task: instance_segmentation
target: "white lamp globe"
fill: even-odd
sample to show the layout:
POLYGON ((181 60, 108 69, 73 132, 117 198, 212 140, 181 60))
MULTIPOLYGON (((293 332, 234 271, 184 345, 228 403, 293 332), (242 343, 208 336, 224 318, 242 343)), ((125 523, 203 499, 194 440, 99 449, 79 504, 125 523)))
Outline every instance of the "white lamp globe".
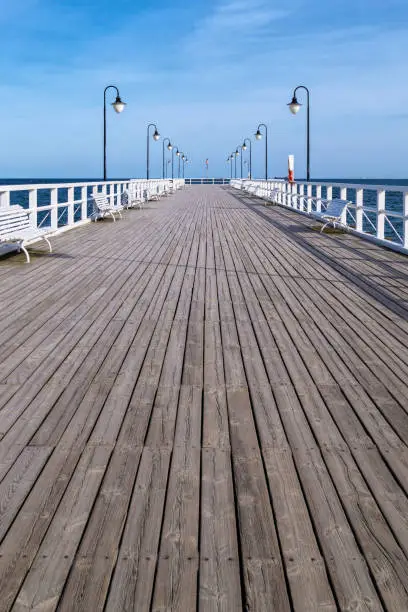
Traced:
POLYGON ((117 113, 121 113, 124 109, 126 105, 127 104, 123 102, 119 96, 117 96, 116 100, 112 104, 112 105, 114 109, 117 113))
POLYGON ((173 148, 173 145, 169 142, 168 146, 167 147, 170 152, 173 148))
POLYGON ((291 103, 288 104, 290 110, 292 114, 296 115, 300 109, 301 108, 301 104, 299 103, 298 102, 295 96, 294 96, 291 102, 291 103))
POLYGON ((262 138, 262 134, 259 129, 258 129, 256 133, 255 132, 255 136, 257 140, 261 140, 262 138))

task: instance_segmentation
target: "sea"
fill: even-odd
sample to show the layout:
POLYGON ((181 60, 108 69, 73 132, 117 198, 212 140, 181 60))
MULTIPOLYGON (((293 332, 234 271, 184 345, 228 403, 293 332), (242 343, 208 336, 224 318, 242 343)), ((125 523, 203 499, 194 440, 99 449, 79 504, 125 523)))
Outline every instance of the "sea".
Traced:
MULTIPOLYGON (((408 191, 408 179, 360 178, 313 178, 312 181, 322 183, 322 198, 326 197, 325 183, 331 184, 335 183, 353 185, 367 185, 363 192, 363 199, 364 207, 368 209, 376 208, 377 203, 376 199, 377 193, 374 186, 390 186, 400 188, 401 191, 386 191, 385 200, 386 211, 391 214, 385 224, 385 238, 397 242, 402 242, 403 230, 401 218, 391 216, 393 212, 401 214, 403 210, 403 194, 404 190, 408 191), (371 184, 374 189, 369 189, 371 184)), ((66 179, 56 178, 50 179, 22 178, 20 179, 0 179, 0 185, 60 184, 71 183, 101 182, 100 178, 74 178, 66 179)), ((363 230, 374 235, 376 231, 376 213, 366 210, 363 221, 363 230)), ((10 203, 28 207, 28 190, 17 190, 10 193, 10 203)), ((37 202, 39 207, 50 205, 51 189, 38 189, 37 202)), ((49 223, 50 213, 38 211, 38 223, 46 227, 49 223)), ((67 224, 67 209, 62 205, 59 210, 59 226, 67 224)), ((68 190, 62 187, 58 189, 58 203, 62 204, 67 202, 68 190)), ((347 188, 347 199, 355 202, 356 194, 356 188, 347 188)), ((81 200, 81 188, 74 188, 74 200, 81 200)), ((340 198, 340 187, 333 187, 333 198, 340 198)), ((80 219, 80 208, 78 204, 74 217, 76 221, 80 219)), ((348 219, 348 224, 353 225, 352 211, 348 219)), ((316 194, 315 186, 312 191, 312 195, 316 194)), ((117 178, 112 180, 129 180, 127 179, 117 178)), ((92 194, 89 186, 88 195, 92 194)), ((300 183, 305 179, 298 179, 300 183)))

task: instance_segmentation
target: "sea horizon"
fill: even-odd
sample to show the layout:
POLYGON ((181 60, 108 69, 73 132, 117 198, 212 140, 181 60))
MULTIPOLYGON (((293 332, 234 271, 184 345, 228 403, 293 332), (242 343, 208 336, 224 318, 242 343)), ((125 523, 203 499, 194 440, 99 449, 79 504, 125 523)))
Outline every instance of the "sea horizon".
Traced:
MULTIPOLYGON (((338 178, 328 177, 326 178, 319 177, 315 178, 311 178, 311 182, 327 182, 340 183, 357 184, 399 186, 408 186, 408 178, 368 178, 362 177, 352 178, 346 177, 338 178)), ((51 184, 58 183, 103 182, 103 178, 92 178, 88 177, 84 178, 73 177, 63 178, 54 178, 24 177, 22 178, 0 178, 0 185, 38 184, 47 183, 51 184)), ((126 181, 131 180, 131 177, 114 177, 107 179, 107 182, 112 181, 126 181)), ((295 182, 307 182, 304 177, 295 178, 295 182)), ((227 179, 230 177, 221 177, 216 176, 207 178, 210 180, 214 179, 218 180, 223 178, 227 179)), ((287 177, 271 177, 267 180, 282 179, 287 177)), ((201 179, 206 180, 207 177, 192 177, 194 179, 201 179)), ((262 177, 254 177, 254 180, 263 180, 262 177)), ((161 177, 151 177, 154 179, 161 179, 161 177)), ((186 177, 188 181, 190 177, 186 177)))

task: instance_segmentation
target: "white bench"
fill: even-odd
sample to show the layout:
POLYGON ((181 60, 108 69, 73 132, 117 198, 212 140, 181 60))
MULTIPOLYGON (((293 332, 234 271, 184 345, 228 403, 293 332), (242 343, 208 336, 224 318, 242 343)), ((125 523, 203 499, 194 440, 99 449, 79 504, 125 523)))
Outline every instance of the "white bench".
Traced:
POLYGON ((30 215, 31 211, 24 208, 18 205, 14 205, 0 209, 0 242, 7 243, 16 243, 18 251, 23 251, 29 264, 30 258, 27 250, 25 246, 27 242, 40 238, 47 242, 50 252, 52 252, 52 247, 46 235, 50 230, 46 228, 38 228, 31 222, 30 215))
POLYGON ((141 209, 144 205, 145 199, 144 195, 144 191, 141 186, 135 183, 130 183, 129 188, 121 194, 121 203, 124 208, 133 208, 135 207, 141 209))
POLYGON ((121 204, 115 205, 110 202, 108 197, 104 194, 92 194, 91 199, 93 203, 93 211, 92 216, 96 222, 98 218, 102 218, 109 215, 116 221, 114 214, 117 213, 121 219, 122 217, 121 211, 123 210, 123 206, 121 204))
POLYGON ((348 205, 350 202, 346 200, 340 199, 333 199, 327 201, 327 209, 319 213, 313 213, 316 219, 324 223, 324 224, 320 230, 321 233, 330 223, 335 229, 336 224, 343 227, 347 227, 343 221, 343 217, 348 205))

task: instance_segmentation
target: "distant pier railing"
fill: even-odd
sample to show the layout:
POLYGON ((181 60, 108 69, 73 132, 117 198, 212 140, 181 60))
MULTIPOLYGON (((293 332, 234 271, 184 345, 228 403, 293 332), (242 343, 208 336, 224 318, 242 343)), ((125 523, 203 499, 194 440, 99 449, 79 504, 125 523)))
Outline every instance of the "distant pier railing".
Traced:
POLYGON ((286 181, 275 179, 269 181, 232 179, 230 184, 235 188, 249 192, 263 199, 292 209, 302 214, 312 215, 324 211, 329 200, 337 198, 349 201, 347 209, 344 214, 343 223, 349 231, 374 242, 401 252, 408 254, 408 186, 377 185, 316 182, 300 182, 290 183, 286 181))
POLYGON ((224 178, 186 178, 185 180, 185 184, 188 185, 195 185, 200 184, 209 185, 213 184, 214 185, 219 185, 230 184, 230 179, 224 178))
POLYGON ((31 210, 32 215, 31 220, 36 227, 49 228, 50 232, 59 232, 90 221, 94 211, 91 196, 97 193, 103 193, 115 203, 119 203, 123 194, 129 187, 131 183, 138 182, 146 192, 154 190, 164 184, 185 184, 183 179, 168 180, 154 179, 149 180, 141 179, 129 179, 124 181, 60 183, 49 183, 0 185, 0 208, 6 207, 17 204, 31 210))

